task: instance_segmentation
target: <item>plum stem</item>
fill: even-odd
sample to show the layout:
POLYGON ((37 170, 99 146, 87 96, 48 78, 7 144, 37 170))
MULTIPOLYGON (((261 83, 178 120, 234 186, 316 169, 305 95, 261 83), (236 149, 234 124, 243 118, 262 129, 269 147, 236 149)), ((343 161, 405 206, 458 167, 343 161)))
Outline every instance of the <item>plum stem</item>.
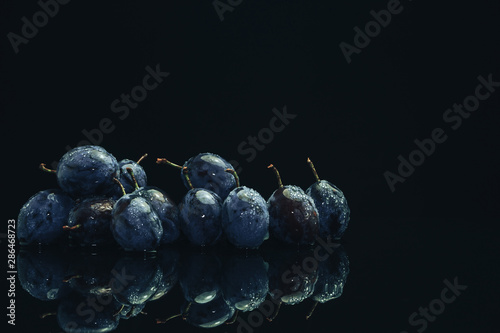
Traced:
POLYGON ((310 159, 311 158, 307 158, 307 162, 312 170, 312 171, 317 182, 321 181, 320 180, 320 179, 316 170, 313 163, 310 159))
POLYGON ((235 323, 237 319, 239 312, 239 311, 237 308, 233 316, 230 320, 226 321, 226 323, 224 324, 230 325, 235 323))
POLYGON ((138 159, 136 163, 139 164, 149 155, 146 153, 138 159))
POLYGON ((79 228, 83 226, 80 224, 78 224, 73 226, 68 226, 66 225, 62 227, 65 230, 74 230, 79 228))
POLYGON ((234 176, 236 183, 236 187, 240 187, 240 180, 238 175, 236 171, 233 169, 228 168, 228 169, 224 170, 229 173, 230 173, 234 176))
POLYGON ((125 190, 125 189, 122 184, 117 178, 113 178, 113 181, 119 185, 121 189, 122 193, 122 195, 126 195, 127 194, 125 190))
POLYGON ((156 163, 159 164, 167 164, 171 166, 175 167, 179 169, 183 169, 183 166, 176 164, 167 160, 168 159, 162 158, 157 158, 156 163))
POLYGON ((194 188, 191 181, 189 176, 188 173, 188 168, 186 167, 182 167, 183 174, 191 190, 192 189, 194 188))
POLYGON ((46 312, 48 313, 44 313, 39 316, 42 320, 43 319, 49 316, 57 315, 57 312, 46 312))
POLYGON ((45 163, 41 163, 39 166, 40 169, 45 172, 52 173, 56 173, 56 170, 47 168, 45 163))
POLYGON ((112 315, 115 317, 119 315, 125 307, 125 304, 122 304, 119 310, 115 313, 112 315))
POLYGON ((156 323, 159 324, 163 324, 174 318, 180 317, 183 315, 180 313, 178 314, 176 314, 169 317, 165 319, 156 319, 156 323))
POLYGON ((306 320, 307 320, 311 317, 317 306, 319 302, 317 301, 315 301, 315 302, 311 309, 306 316, 306 320))
POLYGON ((189 311, 192 305, 192 302, 189 302, 186 306, 183 312, 183 319, 185 319, 185 317, 189 311))
POLYGON ((279 173, 276 167, 272 164, 271 164, 266 168, 272 168, 277 178, 278 182, 278 186, 279 188, 283 187, 283 184, 279 173))
POLYGON ((66 282, 64 283, 71 281, 73 279, 81 278, 82 276, 78 274, 74 275, 67 277, 62 280, 62 282, 66 282))
POLYGON ((134 183, 134 186, 135 190, 139 189, 138 183, 136 178, 135 176, 132 168, 129 167, 125 169, 127 170, 127 171, 131 176, 134 183))
POLYGON ((282 303, 281 299, 280 302, 279 301, 278 306, 276 310, 272 316, 267 318, 268 321, 271 322, 276 318, 280 310, 282 303))
POLYGON ((159 319, 156 319, 156 323, 159 324, 163 324, 170 320, 174 318, 181 317, 182 317, 183 320, 186 320, 186 317, 189 310, 192 304, 192 302, 189 302, 185 307, 184 309, 181 309, 181 313, 173 315, 163 320, 159 319))

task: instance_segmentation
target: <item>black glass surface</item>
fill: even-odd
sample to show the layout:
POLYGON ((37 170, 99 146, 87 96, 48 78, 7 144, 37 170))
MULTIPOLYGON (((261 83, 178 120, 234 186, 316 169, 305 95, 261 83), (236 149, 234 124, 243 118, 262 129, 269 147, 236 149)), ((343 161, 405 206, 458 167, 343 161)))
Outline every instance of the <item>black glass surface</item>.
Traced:
POLYGON ((483 0, 473 2, 375 1, 186 1, 168 2, 123 0, 94 3, 78 1, 29 1, 7 0, 0 2, 0 131, 2 146, 2 226, 0 239, 4 255, 3 324, 9 332, 63 332, 58 316, 70 322, 90 317, 86 295, 96 296, 96 312, 117 332, 439 332, 497 332, 499 309, 499 161, 500 91, 499 2, 483 0), (272 163, 279 169, 283 183, 308 188, 315 180, 306 160, 312 158, 320 177, 338 186, 345 194, 351 210, 351 222, 338 248, 321 263, 315 257, 315 246, 297 249, 269 239, 258 250, 240 251, 224 242, 212 248, 197 249, 182 241, 151 253, 131 254, 114 247, 108 250, 58 246, 26 249, 15 243, 15 273, 9 273, 9 226, 31 194, 58 186, 55 176, 37 169, 41 162, 52 168, 69 148, 88 142, 100 145, 120 159, 137 160, 147 152, 149 156, 142 161, 150 185, 164 189, 177 204, 187 192, 178 169, 154 163, 161 157, 180 164, 199 153, 213 152, 234 163, 242 184, 254 188, 267 200, 278 186, 274 174, 266 167, 272 163), (220 301, 239 277, 249 286, 256 285, 272 309, 236 312, 220 301), (304 262, 313 265, 317 260, 318 267, 291 280, 294 287, 307 289, 307 297, 293 305, 273 301, 280 284, 279 273, 304 262), (192 325, 201 307, 187 301, 181 281, 186 281, 202 299, 218 302, 217 315, 207 322, 230 321, 209 329, 192 325), (345 261, 343 287, 332 288, 333 299, 320 303, 311 298, 326 272, 334 272, 345 261), (134 277, 122 292, 114 274, 124 268, 134 277), (15 300, 15 326, 8 324, 11 300, 15 300), (83 316, 71 317, 83 300, 83 316), (146 302, 137 306, 122 305, 133 299, 146 302), (206 271, 186 273, 207 263, 206 271))
POLYGON ((54 249, 25 249, 18 255, 19 281, 23 290, 22 296, 25 301, 42 306, 45 301, 46 312, 31 315, 32 319, 50 330, 59 329, 66 332, 130 330, 129 323, 134 320, 136 325, 176 327, 215 329, 253 331, 268 323, 281 321, 281 309, 299 307, 304 311, 302 319, 312 320, 318 306, 320 313, 326 310, 328 303, 341 298, 349 273, 349 260, 345 249, 337 243, 325 242, 311 248, 300 248, 268 245, 259 251, 238 250, 223 245, 209 249, 182 247, 166 247, 150 253, 135 253, 112 250, 103 251, 71 249, 61 252, 54 249))

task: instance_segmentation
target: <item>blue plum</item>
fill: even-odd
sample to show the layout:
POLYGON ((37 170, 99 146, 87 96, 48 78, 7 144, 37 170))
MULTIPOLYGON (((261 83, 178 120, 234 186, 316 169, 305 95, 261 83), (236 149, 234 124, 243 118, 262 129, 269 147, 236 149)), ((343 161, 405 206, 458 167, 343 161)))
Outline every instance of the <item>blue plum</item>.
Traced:
POLYGON ((293 185, 289 185, 283 186, 277 169, 273 165, 269 165, 275 172, 278 179, 279 189, 275 190, 268 200, 269 220, 269 225, 270 235, 279 240, 288 244, 303 245, 314 244, 318 233, 319 225, 318 211, 312 198, 303 191, 300 187, 293 185))
POLYGON ((222 227, 228 241, 235 246, 239 248, 246 248, 251 249, 258 248, 268 236, 269 228, 269 214, 266 201, 258 192, 245 186, 239 186, 231 191, 223 203, 222 212, 222 227))
POLYGON ((343 247, 340 245, 326 260, 318 262, 318 279, 315 286, 314 291, 310 298, 317 302, 322 303, 338 298, 342 295, 344 286, 347 280, 348 275, 350 271, 349 266, 349 261, 346 253, 343 247))
POLYGON ((313 292, 309 298, 315 302, 305 319, 309 319, 312 315, 316 307, 320 303, 325 303, 338 298, 342 295, 344 286, 346 283, 349 272, 349 261, 346 253, 343 247, 339 243, 338 246, 325 260, 320 260, 318 264, 318 278, 313 292))
POLYGON ((152 301, 157 300, 165 296, 178 282, 179 251, 174 248, 161 248, 158 252, 159 256, 158 263, 162 271, 162 278, 157 288, 155 294, 147 301, 152 301))
POLYGON ((128 251, 153 251, 159 246, 163 231, 161 221, 151 204, 148 200, 138 195, 132 194, 123 195, 115 204, 112 211, 113 217, 111 225, 112 233, 115 239, 121 247, 128 251))
POLYGON ((182 312, 183 319, 193 326, 203 328, 213 328, 221 325, 233 317, 235 309, 226 302, 222 296, 218 296, 213 300, 207 303, 200 304, 198 303, 185 304, 183 307, 183 314, 182 312))
POLYGON ((155 257, 148 257, 141 254, 129 254, 119 259, 112 271, 123 272, 127 277, 126 282, 121 279, 115 279, 111 284, 114 296, 120 303, 128 305, 138 305, 146 303, 156 292, 162 280, 162 271, 155 257))
POLYGON ((211 253, 203 253, 187 252, 181 261, 179 269, 179 281, 185 300, 190 302, 203 304, 211 301, 221 294, 221 264, 219 258, 215 255, 211 253))
POLYGON ((222 200, 217 194, 209 190, 198 188, 194 188, 187 192, 179 206, 180 216, 180 223, 181 229, 192 245, 201 246, 214 245, 220 239, 222 232, 221 218, 222 206, 222 200))
POLYGON ((180 235, 179 210, 174 201, 168 196, 166 192, 159 188, 152 186, 148 186, 144 187, 141 187, 133 193, 147 199, 155 211, 161 221, 163 232, 160 242, 160 244, 168 244, 172 243, 178 239, 180 235))
POLYGON ((18 273, 19 281, 23 289, 36 298, 45 301, 55 300, 61 298, 69 289, 63 281, 67 273, 69 265, 69 258, 62 253, 56 252, 55 250, 49 251, 30 251, 22 250, 17 257, 18 273))
POLYGON ((245 256, 239 255, 233 255, 224 263, 223 270, 222 286, 223 296, 230 305, 238 310, 245 312, 254 310, 260 306, 264 301, 268 292, 268 277, 267 273, 268 265, 264 261, 260 255, 249 255, 245 256))
POLYGON ((203 188, 215 192, 223 200, 226 198, 230 191, 236 187, 236 182, 233 176, 227 173, 225 169, 231 169, 234 167, 219 155, 212 153, 201 153, 188 159, 183 166, 178 165, 161 158, 157 159, 157 164, 162 164, 164 163, 181 169, 181 177, 184 184, 188 189, 195 188, 203 188))
POLYGON ((221 325, 233 317, 235 309, 226 302, 222 295, 219 295, 209 302, 203 303, 195 303, 185 300, 181 307, 179 314, 170 317, 164 320, 157 319, 157 324, 162 324, 167 322, 173 318, 180 317, 189 324, 196 327, 205 328, 213 328, 221 325))
POLYGON ((350 218, 350 209, 343 193, 337 186, 325 180, 320 180, 312 162, 309 158, 308 162, 313 171, 315 177, 317 181, 308 188, 305 192, 311 197, 312 197, 318 210, 319 218, 319 237, 326 238, 331 238, 334 240, 339 240, 344 234, 348 226, 350 218))
POLYGON ((65 235, 63 227, 67 222, 70 211, 74 205, 74 200, 61 190, 57 189, 49 189, 37 193, 30 198, 21 208, 18 216, 17 225, 17 237, 21 245, 38 244, 44 244, 46 245, 53 244, 61 240, 65 235))
POLYGON ((134 191, 136 187, 135 181, 137 181, 137 187, 145 187, 147 184, 147 176, 145 171, 143 167, 139 163, 147 155, 146 153, 138 162, 128 159, 124 159, 118 162, 119 172, 119 180, 123 186, 126 193, 130 193, 134 191), (128 171, 128 169, 131 169, 134 176, 128 171))
POLYGON ((60 301, 57 310, 57 321, 62 330, 67 333, 80 333, 84 332, 89 333, 93 332, 98 333, 110 332, 116 329, 118 325, 120 317, 116 315, 120 310, 121 306, 119 302, 115 300, 110 294, 102 298, 105 302, 96 303, 96 296, 88 294, 82 294, 75 291, 60 301), (96 311, 94 307, 98 307, 99 311, 96 311))
POLYGON ((119 175, 118 163, 115 157, 100 146, 87 145, 77 147, 72 149, 63 155, 58 164, 56 171, 57 181, 60 187, 72 197, 78 197, 103 194, 104 195, 112 193, 117 190, 113 179, 119 175))

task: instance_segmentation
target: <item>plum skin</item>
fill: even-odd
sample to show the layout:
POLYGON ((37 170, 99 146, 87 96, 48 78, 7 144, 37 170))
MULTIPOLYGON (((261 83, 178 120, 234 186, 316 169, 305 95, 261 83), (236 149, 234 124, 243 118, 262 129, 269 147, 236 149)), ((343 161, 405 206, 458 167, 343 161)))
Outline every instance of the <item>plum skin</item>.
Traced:
MULTIPOLYGON (((225 199, 232 189, 236 188, 236 180, 232 175, 226 172, 226 169, 233 169, 233 166, 219 155, 211 153, 201 153, 192 157, 185 162, 183 166, 186 169, 191 182, 194 188, 203 188, 215 192, 223 200, 225 199)), ((183 168, 181 171, 181 178, 186 188, 190 189, 191 188, 186 179, 183 168)))
POLYGON ((175 242, 180 236, 179 209, 173 200, 168 196, 166 192, 157 187, 151 186, 148 186, 137 189, 134 193, 148 200, 160 219, 163 230, 163 234, 159 244, 169 244, 175 242))
POLYGON ((334 240, 339 240, 344 234, 348 226, 350 218, 350 210, 343 192, 335 185, 325 180, 321 180, 313 184, 306 190, 307 194, 312 197, 318 210, 319 218, 319 236, 325 239, 330 237, 334 240))
POLYGON ((69 232, 71 238, 75 240, 81 245, 90 246, 88 245, 107 244, 112 244, 114 240, 110 229, 112 218, 112 210, 115 202, 113 199, 105 197, 89 197, 78 203, 71 211, 69 215, 68 222, 69 228, 80 224, 80 227, 69 232))
POLYGON ((261 245, 268 235, 269 223, 269 214, 266 202, 258 192, 245 186, 241 186, 232 190, 224 201, 222 213, 222 224, 223 230, 229 242, 239 248, 245 248, 252 249, 257 248, 261 245))
POLYGON ((214 245, 220 238, 222 234, 221 216, 222 210, 222 200, 217 194, 209 190, 198 188, 194 188, 187 192, 179 206, 180 216, 180 223, 181 229, 191 243, 196 246, 214 245))
POLYGON ((312 198, 305 193, 300 187, 293 185, 287 185, 279 188, 274 192, 268 200, 269 220, 269 230, 271 235, 279 240, 289 244, 306 245, 310 245, 314 243, 318 234, 319 224, 318 212, 315 204, 312 198))
POLYGON ((222 279, 222 288, 223 296, 230 305, 239 310, 245 312, 252 311, 259 307, 264 302, 269 291, 268 265, 264 261, 260 255, 241 256, 233 255, 224 265, 222 279))
POLYGON ((52 244, 64 237, 65 233, 63 227, 67 222, 70 211, 74 205, 74 200, 60 189, 49 189, 37 193, 31 197, 21 208, 18 216, 17 225, 17 236, 21 245, 28 245, 33 243, 44 244, 52 244))
POLYGON ((111 228, 113 235, 118 244, 126 250, 133 251, 151 251, 156 249, 159 245, 163 232, 163 230, 160 219, 152 207, 148 200, 138 195, 131 194, 123 195, 116 203, 113 208, 113 216, 111 228))
POLYGON ((57 166, 56 173, 57 180, 59 187, 73 197, 82 197, 92 195, 105 194, 109 194, 116 190, 116 186, 113 179, 119 175, 119 170, 118 163, 115 157, 100 146, 87 145, 74 148, 62 156, 57 166))

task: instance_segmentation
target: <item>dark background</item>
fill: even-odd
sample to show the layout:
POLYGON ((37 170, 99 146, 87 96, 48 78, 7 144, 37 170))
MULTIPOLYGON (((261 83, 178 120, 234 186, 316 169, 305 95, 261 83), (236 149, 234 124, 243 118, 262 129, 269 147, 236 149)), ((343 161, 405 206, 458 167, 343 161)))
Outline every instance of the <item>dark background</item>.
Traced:
MULTIPOLYGON (((351 271, 343 297, 319 310, 312 321, 299 320, 310 306, 303 304, 284 310, 281 319, 256 330, 355 332, 417 331, 407 323, 409 315, 439 296, 445 279, 456 278, 469 288, 428 327, 427 332, 460 331, 494 332, 498 309, 498 219, 499 181, 498 136, 500 96, 496 91, 455 131, 441 119, 444 111, 473 93, 480 75, 500 82, 499 7, 498 1, 455 2, 401 1, 402 11, 348 64, 339 47, 340 42, 353 43, 355 25, 361 28, 372 19, 370 12, 387 8, 387 1, 243 1, 220 20, 211 1, 178 1, 165 4, 153 1, 72 2, 60 6, 58 14, 15 54, 6 33, 21 34, 23 15, 32 21, 32 15, 41 9, 35 1, 3 1, 0 8, 1 41, 0 46, 0 101, 4 191, 3 220, 16 218, 21 205, 35 192, 56 186, 55 177, 38 171, 38 163, 56 161, 71 147, 86 139, 81 131, 97 128, 102 118, 110 118, 116 129, 102 137, 101 145, 118 158, 136 159, 146 152, 150 155, 143 163, 150 183, 166 190, 178 202, 185 192, 177 170, 154 164, 158 156, 180 163, 199 152, 209 151, 239 162, 242 182, 268 197, 277 186, 273 173, 265 167, 273 162, 279 169, 284 183, 308 187, 314 180, 305 160, 312 158, 321 177, 335 183, 344 191, 352 211, 351 225, 343 241, 351 262, 351 271), (397 173, 398 155, 408 156, 416 147, 413 140, 428 138, 433 128, 443 128, 449 138, 403 183, 399 183, 392 193, 383 175, 386 170, 397 173), (111 102, 141 83, 148 66, 155 67, 171 74, 121 121, 111 109, 111 102), (251 161, 237 151, 239 144, 269 125, 274 107, 281 111, 285 105, 288 112, 297 116, 251 161)), ((56 321, 40 321, 35 314, 50 306, 18 292, 18 329, 56 332, 56 321)), ((151 325, 151 318, 143 317, 119 326, 120 333, 151 325)), ((186 329, 181 322, 172 324, 172 329, 186 329)), ((150 312, 160 313, 160 304, 150 312)), ((219 330, 236 331, 231 326, 219 330)))

